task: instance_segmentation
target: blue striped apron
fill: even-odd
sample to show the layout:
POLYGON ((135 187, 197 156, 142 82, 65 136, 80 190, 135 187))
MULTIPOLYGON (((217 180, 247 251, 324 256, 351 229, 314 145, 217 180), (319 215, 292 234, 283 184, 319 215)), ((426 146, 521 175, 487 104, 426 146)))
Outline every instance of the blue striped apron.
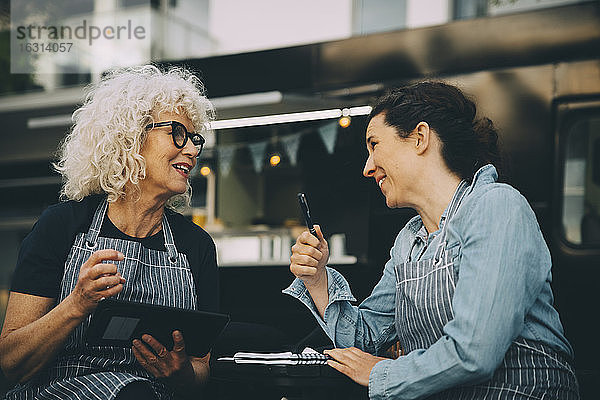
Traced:
MULTIPOLYGON (((467 182, 461 181, 449 205, 445 222, 440 234, 440 240, 433 259, 412 261, 410 253, 407 262, 395 265, 396 289, 396 301, 395 320, 399 341, 405 354, 417 349, 427 349, 443 336, 443 327, 454 318, 452 302, 458 276, 454 269, 453 259, 457 254, 459 248, 447 249, 446 232, 449 221, 456 212, 468 189, 467 182)), ((566 357, 544 344, 523 339, 519 337, 510 346, 502 362, 489 381, 470 386, 461 386, 444 391, 427 398, 431 400, 449 399, 454 400, 472 399, 483 400, 508 400, 535 399, 578 400, 577 383, 573 369, 566 357)))
MULTIPOLYGON (((96 251, 102 249, 114 249, 124 253, 124 260, 115 262, 119 272, 126 280, 123 290, 113 298, 188 309, 196 309, 197 299, 194 280, 185 254, 178 253, 167 218, 163 215, 162 226, 166 251, 145 248, 139 242, 98 236, 109 204, 104 200, 97 208, 88 232, 78 234, 66 261, 58 301, 63 301, 75 288, 81 265, 96 251)), ((124 386, 135 381, 148 381, 159 399, 173 399, 173 391, 161 381, 153 378, 137 361, 130 348, 121 348, 105 346, 86 346, 85 333, 91 319, 91 315, 70 334, 56 360, 48 369, 22 385, 18 385, 7 395, 7 399, 51 399, 55 400, 86 399, 104 400, 113 399, 124 386)))

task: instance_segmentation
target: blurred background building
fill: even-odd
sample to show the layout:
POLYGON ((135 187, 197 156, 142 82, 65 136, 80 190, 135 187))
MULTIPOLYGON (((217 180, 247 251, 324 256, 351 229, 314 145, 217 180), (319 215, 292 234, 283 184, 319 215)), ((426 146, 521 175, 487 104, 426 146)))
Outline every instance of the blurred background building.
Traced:
POLYGON ((291 240, 302 230, 295 194, 306 191, 316 221, 323 225, 332 245, 332 263, 347 275, 359 299, 366 297, 379 277, 394 237, 413 212, 387 209, 379 190, 360 175, 366 154, 363 141, 366 105, 387 87, 430 77, 448 79, 476 97, 481 111, 498 124, 511 169, 506 176, 530 201, 554 255, 555 291, 567 331, 577 353, 580 378, 589 394, 599 390, 598 346, 583 309, 599 305, 595 293, 600 275, 600 37, 600 9, 598 1, 554 0, 252 0, 74 0, 51 16, 63 25, 83 18, 103 25, 135 19, 148 35, 143 41, 117 41, 91 46, 76 60, 53 54, 38 57, 27 74, 11 74, 10 30, 11 3, 1 0, 0 37, 0 193, 0 324, 2 320, 19 245, 46 206, 57 202, 61 180, 51 167, 58 144, 70 127, 70 115, 82 100, 84 86, 95 81, 109 68, 143 64, 178 65, 193 69, 205 83, 207 92, 217 109, 217 120, 193 179, 194 193, 192 207, 181 211, 212 234, 218 246, 223 311, 230 313, 233 319, 272 324, 274 314, 281 315, 276 326, 296 341, 316 327, 305 309, 278 293, 292 280, 287 268, 291 240), (262 120, 243 120, 249 117, 266 117, 262 120))

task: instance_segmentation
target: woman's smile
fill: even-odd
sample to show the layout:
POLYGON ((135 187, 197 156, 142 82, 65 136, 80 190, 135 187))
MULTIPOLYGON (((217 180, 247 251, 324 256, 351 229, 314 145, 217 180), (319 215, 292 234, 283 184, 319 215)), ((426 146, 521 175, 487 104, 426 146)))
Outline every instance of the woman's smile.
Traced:
POLYGON ((193 167, 194 166, 184 162, 181 162, 173 164, 173 167, 176 171, 187 179, 189 176, 190 172, 193 167))

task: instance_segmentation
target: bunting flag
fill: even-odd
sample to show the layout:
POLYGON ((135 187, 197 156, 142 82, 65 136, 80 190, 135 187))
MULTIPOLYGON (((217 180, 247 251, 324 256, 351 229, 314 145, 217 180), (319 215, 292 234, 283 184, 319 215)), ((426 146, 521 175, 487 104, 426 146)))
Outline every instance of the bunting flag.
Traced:
POLYGON ((338 124, 336 120, 336 122, 332 122, 324 125, 318 128, 319 134, 329 154, 333 154, 336 140, 337 136, 337 128, 338 124))
POLYGON ((268 142, 267 141, 255 142, 257 143, 248 144, 249 149, 252 157, 254 168, 256 173, 260 173, 263 169, 264 161, 265 154, 268 142))
POLYGON ((228 176, 231 169, 232 162, 235 154, 236 146, 222 145, 218 147, 218 160, 219 170, 224 176, 228 176))
MULTIPOLYGON (((255 172, 260 173, 264 169, 266 151, 269 141, 263 140, 258 142, 234 143, 220 145, 217 147, 218 165, 219 169, 224 176, 228 176, 230 172, 235 154, 235 151, 239 148, 247 147, 250 152, 255 172)), ((315 129, 309 128, 292 134, 270 139, 274 143, 280 142, 290 162, 290 165, 297 166, 300 141, 305 135, 314 133, 315 129)), ((317 130, 326 148, 328 154, 333 154, 338 134, 338 122, 335 121, 325 124, 318 128, 317 130)))
POLYGON ((288 157, 292 166, 296 166, 299 147, 302 134, 295 134, 293 135, 289 135, 281 138, 281 142, 288 157))

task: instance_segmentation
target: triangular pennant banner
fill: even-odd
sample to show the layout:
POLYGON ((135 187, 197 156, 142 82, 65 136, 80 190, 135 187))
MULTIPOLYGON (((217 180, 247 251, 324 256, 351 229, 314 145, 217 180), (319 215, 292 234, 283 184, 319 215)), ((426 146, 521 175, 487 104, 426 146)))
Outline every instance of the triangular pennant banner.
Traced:
POLYGON ((255 172, 259 173, 262 171, 263 167, 266 148, 268 143, 266 140, 262 142, 253 143, 248 145, 252 158, 255 172))
POLYGON ((329 154, 333 153, 337 136, 337 130, 338 122, 333 122, 322 126, 318 130, 321 138, 329 154))
POLYGON ((236 146, 218 146, 218 163, 219 169, 224 176, 228 176, 231 169, 232 162, 235 154, 236 146))
POLYGON ((280 138, 284 148, 284 149, 289 159, 292 166, 294 166, 297 164, 297 160, 298 152, 301 136, 300 134, 294 134, 296 135, 291 135, 280 138))

